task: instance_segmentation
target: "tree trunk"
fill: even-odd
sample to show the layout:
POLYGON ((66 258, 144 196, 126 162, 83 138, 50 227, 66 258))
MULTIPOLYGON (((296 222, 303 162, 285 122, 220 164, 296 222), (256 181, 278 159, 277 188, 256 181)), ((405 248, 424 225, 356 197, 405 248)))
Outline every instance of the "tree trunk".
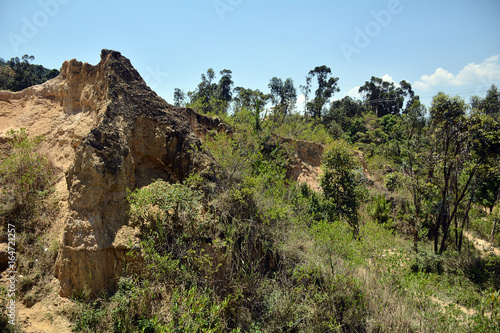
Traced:
POLYGON ((499 220, 495 217, 493 221, 494 222, 491 235, 491 242, 494 242, 495 235, 498 221, 499 220))
POLYGON ((437 255, 438 252, 439 236, 439 235, 441 223, 440 222, 441 216, 437 216, 436 220, 433 232, 434 232, 434 251, 437 255))
POLYGON ((420 213, 420 207, 421 205, 420 198, 418 198, 417 190, 415 188, 414 191, 414 195, 415 211, 414 230, 413 229, 414 235, 414 248, 416 253, 418 253, 418 225, 420 213))
POLYGON ((467 222, 465 222, 465 218, 468 222, 468 216, 466 217, 464 217, 464 222, 461 229, 460 230, 458 246, 458 250, 460 254, 462 248, 463 242, 463 231, 467 222))
POLYGON ((474 182, 471 192, 469 201, 468 201, 466 209, 464 215, 462 225, 460 231, 458 246, 458 251, 461 252, 462 245, 463 231, 467 226, 469 221, 469 214, 473 200, 476 187, 476 185, 474 182))

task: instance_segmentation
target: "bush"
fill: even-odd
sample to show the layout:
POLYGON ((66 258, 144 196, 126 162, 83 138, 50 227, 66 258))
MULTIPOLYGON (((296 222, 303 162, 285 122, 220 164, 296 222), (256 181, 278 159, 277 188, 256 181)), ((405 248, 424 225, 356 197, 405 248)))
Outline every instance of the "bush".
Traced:
MULTIPOLYGON (((47 157, 38 152, 38 148, 43 139, 42 135, 31 139, 24 128, 23 128, 18 131, 11 130, 7 132, 8 140, 8 151, 0 163, 0 185, 2 189, 2 195, 1 199, 2 203, 1 217, 10 221, 26 221, 34 218, 47 195, 52 190, 51 186, 53 182, 53 169, 50 164, 47 157)), ((24 224, 19 227, 24 228, 31 227, 24 224)))
POLYGON ((188 290, 175 289, 172 297, 171 308, 172 320, 166 327, 166 332, 182 331, 185 332, 220 332, 225 331, 240 332, 240 329, 227 330, 227 324, 225 320, 225 313, 228 309, 231 303, 232 295, 220 302, 214 302, 209 288, 201 292, 195 285, 188 290))
POLYGON ((379 194, 372 197, 371 202, 367 206, 367 210, 369 215, 372 219, 378 223, 385 225, 392 225, 392 219, 390 218, 391 210, 391 205, 386 199, 385 194, 379 194))
POLYGON ((357 211, 360 204, 361 194, 360 167, 358 162, 354 156, 350 147, 343 141, 336 141, 324 151, 323 158, 322 175, 320 181, 320 185, 323 191, 324 197, 332 203, 332 218, 346 218, 355 232, 357 234, 358 224, 358 216, 357 211))
POLYGON ((443 260, 444 260, 442 256, 434 253, 430 253, 423 251, 419 251, 415 256, 414 261, 411 266, 412 271, 416 273, 418 272, 431 273, 442 274, 444 270, 443 269, 443 260))
POLYGON ((391 192, 395 192, 394 191, 402 186, 402 181, 401 176, 397 173, 392 172, 394 173, 389 173, 386 177, 385 184, 386 188, 391 192))
POLYGON ((48 230, 57 213, 57 198, 51 195, 53 191, 53 169, 46 156, 41 153, 39 147, 44 137, 30 137, 23 128, 18 131, 10 130, 7 134, 7 143, 0 160, 0 229, 15 226, 16 270, 20 277, 18 289, 17 300, 29 308, 43 298, 49 288, 48 282, 52 279, 53 269, 56 258, 59 243, 52 233, 48 230))
POLYGON ((148 186, 133 192, 127 197, 130 203, 130 212, 133 225, 139 225, 145 237, 153 242, 156 252, 163 254, 173 251, 173 248, 169 247, 174 240, 177 243, 199 238, 203 235, 205 226, 200 218, 201 204, 201 193, 186 186, 181 184, 170 184, 161 180, 157 180, 148 186))

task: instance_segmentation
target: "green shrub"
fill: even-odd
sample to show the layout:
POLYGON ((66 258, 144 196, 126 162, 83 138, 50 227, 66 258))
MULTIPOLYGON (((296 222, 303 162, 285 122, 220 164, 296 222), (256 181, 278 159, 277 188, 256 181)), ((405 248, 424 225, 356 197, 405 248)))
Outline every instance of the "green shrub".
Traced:
POLYGON ((50 164, 47 157, 38 151, 38 147, 43 140, 42 136, 32 138, 27 134, 26 130, 23 128, 18 131, 11 130, 7 132, 8 142, 8 152, 2 158, 0 165, 0 184, 2 191, 0 199, 2 203, 0 212, 0 216, 10 222, 15 221, 25 221, 18 230, 33 227, 25 224, 29 220, 34 220, 41 209, 44 200, 52 189, 53 179, 53 169, 50 164))
POLYGON ((411 269, 416 273, 417 272, 432 273, 441 274, 444 272, 443 265, 443 257, 440 255, 423 251, 419 251, 421 252, 416 253, 414 257, 414 261, 411 265, 411 269))
POLYGON ((387 189, 391 192, 395 192, 394 191, 402 186, 402 180, 400 174, 393 172, 391 173, 390 173, 386 176, 385 185, 387 189))
POLYGON ((311 232, 318 247, 323 253, 329 264, 332 274, 335 274, 336 258, 346 259, 359 264, 360 256, 359 249, 359 245, 355 239, 355 236, 353 232, 346 223, 336 220, 337 221, 330 222, 320 221, 312 225, 311 232))
POLYGON ((169 251, 168 245, 173 241, 177 242, 184 242, 191 239, 196 239, 201 237, 206 229, 206 226, 200 217, 201 205, 201 193, 186 186, 181 184, 170 184, 161 180, 157 180, 148 186, 137 190, 129 194, 128 198, 130 205, 130 213, 133 224, 138 224, 144 233, 144 237, 152 241, 157 252, 163 254, 169 251))
POLYGON ((228 309, 231 303, 232 295, 219 302, 214 302, 212 298, 213 296, 210 290, 199 290, 196 285, 187 290, 179 288, 174 289, 172 298, 170 311, 172 315, 172 319, 166 327, 166 331, 201 332, 220 332, 225 331, 240 332, 239 329, 228 330, 225 313, 228 309))
POLYGON ((378 194, 373 197, 371 201, 367 206, 367 210, 370 217, 375 221, 383 225, 389 226, 392 224, 391 213, 391 205, 386 199, 385 194, 378 194))
POLYGON ((355 232, 357 234, 358 224, 358 210, 360 203, 361 196, 360 191, 361 186, 360 177, 360 166, 351 149, 346 142, 338 141, 328 147, 324 152, 323 156, 322 175, 320 181, 320 185, 323 191, 325 198, 330 201, 332 209, 331 218, 346 218, 355 232))
POLYGON ((76 332, 103 332, 103 320, 105 317, 105 312, 98 307, 98 303, 95 302, 91 304, 80 304, 80 309, 78 315, 72 319, 74 320, 74 324, 72 330, 76 332))

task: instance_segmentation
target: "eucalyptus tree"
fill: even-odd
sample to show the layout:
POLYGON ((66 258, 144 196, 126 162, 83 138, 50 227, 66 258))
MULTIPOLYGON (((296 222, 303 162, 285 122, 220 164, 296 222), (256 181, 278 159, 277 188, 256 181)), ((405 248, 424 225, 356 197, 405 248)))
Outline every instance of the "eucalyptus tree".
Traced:
POLYGON ((270 93, 271 99, 274 105, 275 115, 281 114, 285 118, 289 112, 293 107, 297 100, 297 93, 292 78, 287 78, 284 82, 281 78, 273 77, 270 81, 268 85, 270 89, 270 93))
POLYGON ((396 86, 394 82, 389 82, 377 77, 372 76, 370 81, 366 81, 364 85, 359 88, 358 92, 364 96, 364 101, 368 106, 378 117, 382 117, 388 114, 399 115, 403 109, 405 98, 408 97, 408 101, 404 110, 408 110, 413 104, 414 100, 419 99, 415 94, 408 82, 404 80, 400 82, 399 87, 396 86))
POLYGON ((190 106, 204 113, 214 112, 217 113, 226 113, 229 107, 229 105, 232 99, 232 87, 233 83, 230 70, 225 69, 219 72, 222 76, 218 83, 214 82, 216 76, 213 69, 209 68, 206 74, 201 74, 201 80, 202 80, 194 91, 188 92, 188 96, 190 99, 190 106))
POLYGON ((258 105, 262 106, 266 105, 270 98, 270 96, 264 93, 257 89, 255 90, 249 88, 239 87, 235 87, 234 90, 235 94, 233 98, 234 108, 236 112, 244 108, 248 110, 255 110, 258 105))
POLYGON ((430 110, 430 126, 429 137, 431 142, 430 147, 428 176, 431 180, 432 190, 434 194, 434 226, 433 231, 435 252, 442 253, 446 248, 446 244, 452 222, 455 222, 457 245, 460 250, 461 244, 461 233, 467 220, 477 183, 487 174, 489 168, 494 166, 500 152, 500 123, 490 116, 478 114, 466 115, 467 105, 460 97, 452 97, 440 92, 433 100, 430 110), (461 215, 463 222, 458 222, 461 215))
POLYGON ((301 87, 303 91, 309 93, 311 90, 311 85, 314 78, 317 80, 317 88, 314 93, 314 97, 311 101, 306 103, 306 112, 314 118, 320 119, 323 113, 324 106, 328 103, 330 99, 335 93, 340 91, 338 84, 339 77, 333 77, 331 69, 324 65, 322 66, 318 66, 311 70, 306 77, 306 86, 301 87))

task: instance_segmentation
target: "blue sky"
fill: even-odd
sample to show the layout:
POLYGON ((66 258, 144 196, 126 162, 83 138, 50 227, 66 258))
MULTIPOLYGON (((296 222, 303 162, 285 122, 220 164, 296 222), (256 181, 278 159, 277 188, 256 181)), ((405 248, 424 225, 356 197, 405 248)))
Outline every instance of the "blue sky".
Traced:
POLYGON ((0 57, 7 59, 25 54, 35 55, 35 63, 58 69, 64 61, 72 58, 93 64, 98 64, 101 48, 118 50, 127 57, 154 90, 171 103, 175 87, 186 91, 193 90, 200 81, 200 75, 212 67, 217 73, 223 69, 232 69, 234 85, 268 92, 268 81, 275 76, 285 79, 291 76, 297 88, 304 83, 306 74, 316 66, 327 65, 339 80, 340 91, 333 98, 340 98, 348 94, 356 97, 356 90, 373 76, 395 81, 408 80, 427 106, 438 91, 461 96, 468 102, 471 95, 484 96, 491 83, 500 84, 500 0, 457 0, 421 1, 413 0, 305 1, 217 0, 151 1, 40 0, 34 1, 0 0, 0 57))

